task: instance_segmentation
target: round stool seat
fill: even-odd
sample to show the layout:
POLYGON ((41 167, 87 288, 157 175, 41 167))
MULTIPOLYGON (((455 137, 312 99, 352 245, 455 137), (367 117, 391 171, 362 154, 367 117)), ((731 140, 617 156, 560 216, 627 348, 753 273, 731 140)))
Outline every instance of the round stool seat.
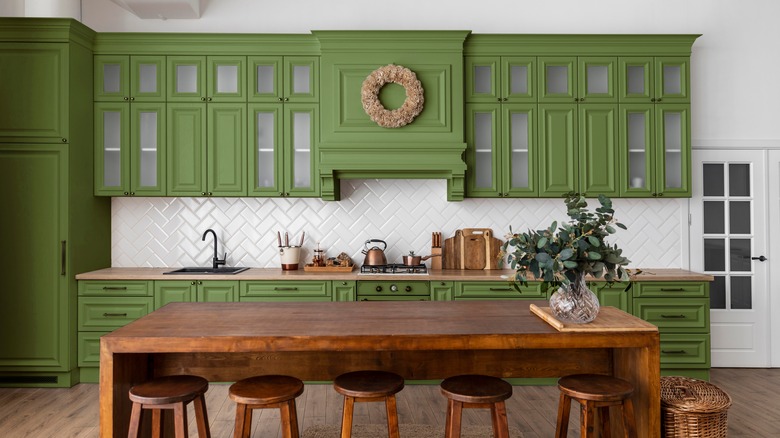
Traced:
POLYGON ((334 381, 334 389, 339 393, 346 396, 358 398, 370 398, 387 396, 395 394, 401 391, 404 386, 404 380, 401 376, 391 372, 368 370, 361 371, 349 372, 338 376, 334 381))
POLYGON ((249 405, 262 405, 279 403, 294 399, 303 393, 304 385, 301 380, 294 377, 281 375, 267 375, 247 378, 236 382, 229 387, 229 395, 231 399, 238 403, 249 405))
POLYGON ((162 377, 133 386, 129 392, 129 397, 131 401, 146 405, 162 405, 189 401, 206 392, 208 388, 208 381, 202 377, 189 375, 164 376, 162 377))
POLYGON ((578 374, 564 377, 558 380, 558 386, 561 392, 572 398, 584 400, 599 401, 618 401, 626 399, 633 393, 634 389, 633 385, 624 380, 610 376, 593 374, 578 374))
POLYGON ((442 394, 451 399, 465 403, 495 403, 506 400, 512 396, 512 386, 507 382, 499 378, 483 375, 460 375, 447 378, 440 385, 442 394))

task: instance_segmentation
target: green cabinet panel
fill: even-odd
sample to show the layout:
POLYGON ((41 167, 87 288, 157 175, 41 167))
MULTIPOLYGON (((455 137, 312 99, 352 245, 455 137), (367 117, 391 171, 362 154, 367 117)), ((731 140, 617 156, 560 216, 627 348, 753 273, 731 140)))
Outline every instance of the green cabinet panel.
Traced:
POLYGON ((246 56, 167 56, 167 102, 213 102, 217 103, 234 102, 246 102, 247 97, 246 86, 246 56))
POLYGON ((454 299, 455 282, 449 281, 432 281, 430 286, 431 290, 431 294, 432 300, 437 301, 450 301, 454 299))
POLYGON ((165 281, 154 281, 154 308, 157 309, 167 304, 174 302, 234 302, 238 301, 239 295, 239 281, 217 280, 163 280, 165 281))
POLYGON ((212 280, 210 281, 198 281, 197 284, 198 288, 197 295, 198 302, 235 302, 239 301, 239 281, 212 280))
POLYGON ((78 332, 78 344, 77 348, 78 352, 78 360, 77 365, 80 367, 98 367, 100 359, 100 337, 110 332, 105 331, 95 332, 89 331, 91 332, 78 332))
POLYGON ((64 43, 30 43, 0 42, 0 114, 0 142, 63 143, 69 141, 69 60, 70 56, 69 45, 64 43))
POLYGON ((208 139, 207 154, 208 172, 207 185, 209 196, 245 196, 247 192, 246 166, 247 154, 246 127, 246 105, 240 104, 208 104, 208 124, 207 131, 208 139))
POLYGON ((240 301, 253 301, 257 302, 268 301, 332 301, 332 281, 242 281, 240 288, 240 301))
POLYGON ((547 292, 542 290, 541 283, 529 282, 527 286, 523 286, 518 284, 519 290, 510 282, 504 281, 477 281, 473 282, 456 282, 455 287, 454 300, 475 299, 547 299, 547 292))
POLYGON ((618 82, 617 78, 618 72, 618 61, 616 57, 578 57, 578 79, 579 103, 616 103, 618 100, 618 82))
POLYGON ((98 102, 94 106, 95 122, 95 194, 111 196, 161 196, 166 194, 165 175, 166 150, 165 145, 166 112, 164 103, 116 103, 98 102))
POLYGON ((579 101, 577 73, 577 57, 538 57, 537 63, 538 67, 538 96, 539 102, 550 103, 571 103, 579 101))
POLYGON ((618 180, 619 176, 618 136, 618 109, 616 104, 585 104, 579 106, 579 144, 578 149, 579 175, 580 179, 577 191, 591 197, 595 197, 602 194, 612 197, 619 196, 618 180))
POLYGON ((601 306, 610 306, 618 308, 628 313, 632 313, 632 296, 631 292, 625 290, 626 286, 621 284, 615 284, 611 286, 604 284, 594 282, 587 285, 597 295, 601 306))
POLYGON ((466 175, 466 194, 470 197, 484 197, 499 196, 503 194, 504 190, 501 174, 501 151, 503 145, 501 141, 501 106, 494 104, 466 104, 466 111, 467 117, 465 130, 467 145, 465 160, 467 165, 468 171, 466 175))
POLYGON ((356 296, 357 286, 356 281, 332 281, 333 301, 356 301, 356 296))
POLYGON ((250 56, 248 60, 249 70, 249 102, 266 102, 313 103, 319 101, 319 58, 302 56, 250 56))
POLYGON ((656 153, 654 128, 655 124, 655 116, 654 105, 648 104, 619 104, 620 115, 619 128, 620 142, 619 154, 620 166, 620 197, 650 197, 657 192, 655 180, 656 153))
POLYGON ((539 197, 559 197, 570 192, 577 192, 579 170, 577 134, 578 130, 578 106, 574 104, 539 104, 539 127, 538 131, 539 141, 539 197))
POLYGON ((166 94, 165 56, 159 56, 95 55, 94 60, 94 100, 100 102, 165 102, 166 94))
POLYGON ((495 103, 500 102, 505 103, 536 102, 536 57, 518 57, 508 56, 496 57, 470 56, 465 58, 465 82, 466 90, 465 101, 471 103, 495 103))
POLYGON ((687 333, 683 334, 663 333, 660 336, 661 364, 663 368, 710 368, 710 334, 697 334, 687 333))
POLYGON ((673 300, 666 298, 633 298, 633 314, 659 327, 663 332, 709 333, 709 304, 708 299, 688 298, 677 298, 673 300))
POLYGON ((153 297, 79 297, 78 302, 78 331, 109 331, 127 324, 153 311, 153 297))
POLYGON ((384 301, 407 300, 411 299, 424 300, 430 300, 431 294, 431 286, 429 282, 425 281, 375 281, 365 282, 357 281, 357 295, 356 299, 359 301, 368 301, 375 300, 384 301))
POLYGON ((619 99, 621 103, 690 103, 690 62, 689 57, 637 57, 627 56, 619 58, 620 77, 619 82, 619 99))
POLYGON ((675 298, 684 297, 709 298, 709 284, 705 282, 673 282, 667 281, 665 282, 638 282, 634 284, 633 291, 634 297, 675 298))
POLYGON ((167 155, 167 193, 171 196, 206 196, 207 163, 206 150, 206 105, 178 104, 167 104, 167 126, 166 133, 167 155))
POLYGON ((153 281, 142 281, 78 281, 78 296, 153 296, 153 281))
POLYGON ((318 173, 318 104, 249 104, 249 121, 251 145, 249 164, 250 194, 261 196, 283 196, 312 197, 319 196, 320 179, 318 173))

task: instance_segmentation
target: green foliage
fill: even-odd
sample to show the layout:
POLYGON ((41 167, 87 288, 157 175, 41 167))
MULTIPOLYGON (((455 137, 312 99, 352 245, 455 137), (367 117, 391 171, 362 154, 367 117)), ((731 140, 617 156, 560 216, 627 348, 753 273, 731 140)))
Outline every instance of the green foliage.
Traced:
POLYGON ((542 280, 544 287, 555 288, 575 282, 584 273, 595 278, 603 278, 609 284, 616 282, 629 282, 630 270, 623 268, 630 263, 617 246, 608 244, 606 238, 617 231, 612 225, 622 229, 627 229, 623 224, 616 221, 611 199, 604 195, 599 195, 598 199, 601 205, 593 211, 588 211, 585 197, 578 194, 568 194, 564 200, 570 220, 560 226, 554 221, 547 229, 537 230, 529 230, 524 233, 514 233, 510 226, 510 233, 502 247, 502 254, 507 254, 507 260, 511 268, 515 271, 514 280, 525 286, 530 276, 537 280, 542 280))

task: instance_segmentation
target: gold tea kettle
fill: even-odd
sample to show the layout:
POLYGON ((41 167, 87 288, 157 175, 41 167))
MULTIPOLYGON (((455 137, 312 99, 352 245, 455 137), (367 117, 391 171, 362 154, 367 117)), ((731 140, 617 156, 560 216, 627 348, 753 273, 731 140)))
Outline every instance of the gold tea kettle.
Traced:
POLYGON ((369 266, 373 266, 386 265, 387 261, 384 251, 387 247, 387 243, 382 240, 376 239, 370 239, 365 242, 363 251, 361 252, 366 255, 364 260, 363 265, 369 266), (381 249, 375 245, 370 248, 368 246, 373 243, 380 243, 384 246, 381 249))

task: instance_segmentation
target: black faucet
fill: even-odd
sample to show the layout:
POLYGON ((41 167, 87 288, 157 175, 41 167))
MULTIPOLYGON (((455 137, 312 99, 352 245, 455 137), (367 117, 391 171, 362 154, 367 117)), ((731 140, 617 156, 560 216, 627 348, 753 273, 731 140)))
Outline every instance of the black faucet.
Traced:
POLYGON ((205 241, 206 237, 209 232, 213 235, 214 239, 214 255, 212 260, 213 264, 213 269, 218 269, 220 265, 225 265, 226 261, 226 257, 227 253, 225 253, 224 258, 220 260, 218 257, 217 246, 217 237, 215 232, 211 229, 207 229, 204 233, 202 237, 202 241, 205 241))

